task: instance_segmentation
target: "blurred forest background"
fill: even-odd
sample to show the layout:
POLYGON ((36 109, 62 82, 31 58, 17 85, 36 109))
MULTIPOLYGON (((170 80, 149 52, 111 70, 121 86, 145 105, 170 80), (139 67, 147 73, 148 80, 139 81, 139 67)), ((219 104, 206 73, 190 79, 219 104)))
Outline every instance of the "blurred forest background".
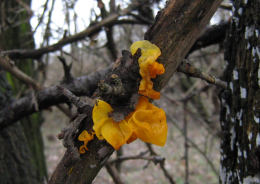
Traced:
MULTIPOLYGON (((6 103, 9 103, 26 95, 31 95, 31 100, 35 102, 35 95, 37 90, 68 82, 73 78, 85 76, 108 67, 120 56, 123 49, 129 50, 130 45, 135 41, 144 40, 144 34, 154 21, 156 14, 165 7, 166 2, 162 0, 141 0, 136 9, 118 15, 117 19, 104 26, 95 26, 113 14, 129 6, 136 1, 112 0, 87 0, 2 0, 0 4, 1 8, 0 46, 2 58, 6 53, 15 63, 16 67, 13 72, 0 66, 1 85, 0 96, 0 108, 4 108, 6 103), (26 53, 14 52, 9 55, 8 51, 15 49, 38 49, 39 52, 26 53), (92 26, 95 30, 90 34, 85 30, 92 26), (71 38, 66 42, 66 38, 71 38)), ((224 39, 233 14, 232 5, 229 1, 223 1, 217 10, 206 28, 190 51, 183 63, 184 69, 180 67, 161 92, 161 98, 155 103, 166 111, 168 127, 168 136, 166 146, 158 147, 139 141, 124 146, 112 155, 95 179, 93 183, 123 183, 140 184, 147 183, 154 184, 175 183, 179 184, 186 183, 198 184, 203 183, 214 184, 219 183, 220 155, 220 104, 218 95, 223 88, 223 83, 208 84, 213 79, 221 79, 227 63, 224 59, 224 39), (185 71, 185 65, 191 67, 191 72, 185 71)), ((31 174, 37 181, 42 180, 47 181, 64 154, 65 149, 57 136, 70 122, 77 109, 70 104, 59 104, 21 119, 19 125, 6 128, 0 137, 0 144, 4 142, 15 134, 15 141, 7 143, 2 149, 15 149, 18 155, 16 159, 21 159, 17 167, 21 169, 27 167, 25 163, 32 163, 31 170, 26 169, 21 175, 31 174), (27 147, 18 146, 26 141, 27 147), (40 168, 36 172, 34 167, 40 168)), ((92 101, 87 97, 81 97, 82 99, 92 101)), ((34 105, 37 109, 37 101, 34 105)))

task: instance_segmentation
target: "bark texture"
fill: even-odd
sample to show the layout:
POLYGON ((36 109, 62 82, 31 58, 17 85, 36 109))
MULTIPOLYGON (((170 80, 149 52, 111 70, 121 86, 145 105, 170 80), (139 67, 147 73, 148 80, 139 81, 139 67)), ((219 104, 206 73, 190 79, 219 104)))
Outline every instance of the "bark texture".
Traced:
MULTIPOLYGON (((40 125, 42 121, 40 113, 38 113, 21 120, 15 125, 4 129, 0 129, 0 142, 1 146, 0 161, 1 168, 0 169, 0 180, 2 184, 13 183, 28 183, 30 184, 43 182, 43 180, 47 178, 47 174, 45 165, 45 161, 43 153, 43 144, 40 129, 40 125)), ((6 0, 0 2, 0 29, 1 27, 0 36, 0 48, 3 49, 34 48, 34 41, 32 35, 30 34, 31 30, 29 22, 30 13, 20 4, 15 0, 6 0)), ((1 112, 0 117, 4 117, 5 113, 2 109, 8 110, 7 106, 12 102, 12 95, 16 95, 18 94, 23 95, 25 90, 24 85, 9 73, 4 71, 0 68, 1 81, 0 86, 0 96, 4 97, 0 101, 0 106, 1 112)), ((14 63, 22 70, 29 75, 35 77, 34 66, 33 62, 30 60, 25 60, 21 62, 14 63)), ((25 6, 30 7, 30 0, 24 0, 20 2, 25 6)))
POLYGON ((225 46, 225 59, 228 63, 224 76, 225 79, 228 83, 228 90, 223 91, 220 97, 221 99, 221 118, 220 116, 222 133, 221 146, 221 158, 220 183, 227 184, 234 184, 243 183, 247 184, 260 183, 260 98, 260 70, 259 66, 260 54, 260 39, 259 35, 260 29, 260 16, 259 12, 260 8, 260 2, 256 0, 247 1, 237 0, 233 2, 233 16, 229 32, 227 35, 225 46))

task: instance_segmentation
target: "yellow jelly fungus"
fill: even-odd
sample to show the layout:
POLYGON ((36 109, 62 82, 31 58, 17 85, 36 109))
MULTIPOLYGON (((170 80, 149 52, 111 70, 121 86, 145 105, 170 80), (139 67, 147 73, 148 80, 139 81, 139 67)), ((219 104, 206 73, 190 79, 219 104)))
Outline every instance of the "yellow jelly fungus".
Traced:
POLYGON ((160 75, 164 73, 165 70, 163 65, 157 62, 156 60, 161 54, 161 52, 159 48, 155 45, 146 40, 142 40, 144 41, 138 41, 133 43, 130 48, 132 54, 133 56, 140 47, 141 51, 141 55, 138 60, 139 66, 140 68, 139 72, 142 78, 140 82, 139 89, 139 94, 141 94, 150 98, 155 99, 159 99, 160 97, 160 93, 154 90, 153 89, 153 83, 150 78, 154 78, 157 76, 155 75, 160 75))
POLYGON ((126 143, 130 143, 138 138, 145 142, 146 142, 162 146, 165 144, 167 135, 167 126, 165 112, 161 109, 157 107, 150 103, 146 97, 140 97, 135 111, 131 113, 128 117, 123 120, 119 122, 115 122, 109 115, 113 110, 111 106, 107 103, 101 100, 98 100, 95 106, 94 105, 92 116, 94 124, 93 128, 96 132, 96 136, 101 140, 105 139, 114 149, 118 150, 122 145, 126 143))
POLYGON ((104 139, 116 150, 117 150, 124 144, 125 144, 132 134, 132 130, 126 120, 123 120, 119 122, 115 122, 109 115, 113 110, 111 106, 107 103, 106 102, 98 99, 93 109, 92 116, 93 121, 94 123, 93 128, 95 132, 98 139, 100 140, 104 139))
POLYGON ((94 133, 89 134, 86 130, 83 130, 79 136, 78 135, 78 140, 81 141, 82 141, 85 143, 81 146, 80 146, 79 150, 80 154, 84 154, 88 149, 87 146, 88 142, 94 138, 94 133))
POLYGON ((134 133, 138 138, 145 142, 153 144, 160 146, 164 146, 166 142, 167 136, 167 129, 166 116, 164 110, 157 107, 150 103, 146 97, 142 96, 139 99, 136 109, 128 121, 131 126, 134 133))

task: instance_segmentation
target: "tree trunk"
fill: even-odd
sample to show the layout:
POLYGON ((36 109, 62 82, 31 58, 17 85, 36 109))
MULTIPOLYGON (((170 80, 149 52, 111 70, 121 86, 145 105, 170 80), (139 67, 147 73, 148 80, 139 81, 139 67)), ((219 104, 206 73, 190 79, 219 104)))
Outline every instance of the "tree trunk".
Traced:
POLYGON ((221 117, 220 117, 222 133, 221 146, 221 158, 220 179, 220 183, 226 184, 249 183, 247 184, 260 183, 260 121, 260 92, 259 88, 260 82, 260 69, 259 65, 260 55, 260 39, 259 35, 260 29, 260 16, 259 12, 260 8, 260 0, 254 0, 248 1, 246 0, 237 0, 233 2, 233 16, 229 34, 227 35, 225 47, 225 59, 228 63, 224 76, 225 79, 228 83, 228 89, 222 92, 220 96, 221 100, 221 117))
MULTIPOLYGON (((19 123, 7 128, 0 130, 0 142, 1 146, 0 161, 1 168, 0 169, 0 179, 1 183, 41 183, 47 175, 43 150, 43 144, 40 129, 40 125, 42 121, 40 113, 37 113, 20 121, 19 123)), ((14 0, 6 0, 0 2, 0 23, 1 27, 0 36, 0 48, 6 50, 10 49, 29 48, 34 48, 34 40, 31 32, 31 28, 29 23, 30 13, 26 6, 30 7, 31 0, 23 0, 21 4, 14 0)), ((23 95, 25 89, 23 84, 12 76, 9 72, 2 72, 0 68, 1 81, 0 86, 0 94, 1 98, 0 103, 1 108, 7 107, 7 104, 12 101, 12 95, 23 95), (9 85, 10 90, 7 89, 9 85)), ((36 76, 36 72, 34 72, 34 64, 32 60, 28 60, 20 62, 17 60, 16 65, 27 74, 34 77, 36 76)))
MULTIPOLYGON (((33 162, 33 156, 29 147, 27 140, 20 122, 16 124, 11 126, 4 129, 0 131, 0 166, 1 164, 0 171, 0 178, 1 184, 15 184, 22 183, 35 184, 41 182, 37 176, 38 175, 37 170, 33 162)), ((7 90, 8 88, 7 82, 4 77, 3 73, 1 71, 0 76, 1 83, 0 84, 0 108, 4 108, 6 103, 11 103, 11 96, 7 94, 10 93, 10 90, 7 90)))

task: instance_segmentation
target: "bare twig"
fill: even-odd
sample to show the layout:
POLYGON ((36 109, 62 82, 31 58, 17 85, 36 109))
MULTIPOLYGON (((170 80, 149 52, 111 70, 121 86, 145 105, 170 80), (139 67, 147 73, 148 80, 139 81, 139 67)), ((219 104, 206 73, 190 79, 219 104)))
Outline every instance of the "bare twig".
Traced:
POLYGON ((34 50, 24 50, 18 49, 6 51, 3 51, 0 53, 8 56, 12 59, 17 58, 34 58, 36 59, 41 57, 42 55, 47 53, 56 51, 68 44, 81 40, 86 37, 94 33, 96 33, 100 31, 102 27, 107 26, 114 25, 118 22, 117 21, 118 18, 127 14, 133 9, 137 6, 139 6, 139 3, 134 3, 129 6, 129 7, 124 9, 117 13, 114 13, 109 16, 98 23, 94 25, 89 27, 81 32, 71 36, 63 38, 56 43, 52 45, 38 49, 34 50))
MULTIPOLYGON (((106 35, 107 41, 106 46, 110 53, 112 60, 115 60, 117 57, 117 52, 116 45, 114 41, 113 34, 113 26, 107 26, 105 30, 106 31, 106 35)), ((108 12, 105 7, 104 2, 103 4, 102 0, 98 0, 98 7, 100 8, 101 14, 102 19, 104 19, 110 14, 114 13, 113 11, 112 13, 113 9, 111 12, 108 12)))
MULTIPOLYGON (((170 184, 174 184, 176 183, 170 174, 166 169, 164 165, 165 163, 165 158, 164 160, 160 162, 160 167, 162 170, 166 178, 169 180, 170 184)), ((157 154, 153 149, 151 144, 146 144, 147 147, 151 155, 157 156, 157 154)))
MULTIPOLYGON (((123 147, 120 148, 120 149, 116 151, 116 156, 117 158, 123 156, 123 147)), ((117 162, 115 165, 116 168, 119 173, 120 173, 121 169, 121 162, 117 162)))
POLYGON ((158 158, 153 157, 156 155, 148 156, 144 156, 149 152, 147 151, 143 152, 140 152, 139 154, 131 156, 121 156, 109 161, 110 164, 115 164, 119 162, 122 162, 130 160, 143 160, 154 161, 156 163, 160 160, 164 159, 161 157, 156 157, 158 158))
MULTIPOLYGON (((15 66, 15 62, 13 61, 9 58, 5 56, 1 57, 0 58, 0 66, 5 70, 9 72, 15 77, 22 82, 32 87, 37 91, 42 89, 41 85, 38 83, 33 79, 22 71, 17 67, 15 66)), ((58 103, 57 107, 66 115, 71 118, 72 116, 70 110, 60 104, 60 106, 58 103)), ((36 111, 39 111, 39 108, 35 92, 33 90, 32 95, 32 102, 34 105, 36 111)))
POLYGON ((68 98, 71 103, 75 105, 78 109, 79 110, 81 110, 87 105, 85 104, 90 105, 82 101, 79 97, 75 96, 72 92, 64 87, 63 87, 59 85, 57 87, 61 92, 64 95, 68 98))
POLYGON ((124 184, 124 183, 121 178, 120 175, 114 165, 108 164, 105 165, 107 171, 112 178, 115 184, 124 184))
POLYGON ((184 61, 179 65, 178 70, 178 71, 188 75, 192 77, 199 78, 206 81, 211 84, 213 84, 217 86, 221 87, 225 89, 227 86, 226 82, 222 81, 219 79, 209 74, 207 74, 196 68, 191 65, 185 61, 184 61))
POLYGON ((54 7, 55 1, 56 0, 52 0, 51 7, 48 14, 48 18, 45 30, 43 37, 43 41, 42 45, 44 45, 45 40, 46 42, 47 47, 49 45, 50 31, 51 31, 50 27, 51 19, 54 7))
POLYGON ((43 11, 40 17, 37 25, 33 31, 33 33, 35 33, 39 26, 42 22, 44 17, 44 15, 47 9, 49 0, 45 0, 47 1, 45 2, 43 11))
POLYGON ((182 102, 186 102, 189 101, 189 100, 203 92, 207 91, 209 88, 209 86, 206 86, 202 87, 193 91, 189 93, 178 101, 182 102))
POLYGON ((59 61, 61 61, 63 68, 64 71, 63 82, 68 83, 73 80, 73 76, 71 74, 72 63, 68 65, 66 62, 65 58, 62 56, 58 56, 59 61))
POLYGON ((55 106, 68 117, 71 119, 72 117, 73 119, 73 114, 72 113, 68 108, 61 104, 59 104, 55 106))
POLYGON ((189 184, 189 156, 188 152, 189 148, 188 141, 188 137, 187 120, 187 115, 186 111, 187 105, 187 101, 185 101, 183 105, 183 118, 184 126, 183 130, 184 134, 184 145, 185 151, 184 155, 185 163, 185 184, 189 184))
MULTIPOLYGON (((205 152, 200 149, 197 145, 197 144, 193 142, 190 138, 187 137, 187 139, 190 145, 201 154, 208 163, 215 175, 218 176, 218 172, 210 158, 208 158, 208 157, 205 153, 205 152)), ((184 132, 183 131, 176 122, 178 121, 173 118, 174 117, 167 116, 167 118, 177 129, 178 130, 184 135, 184 132)))
POLYGON ((33 87, 33 88, 37 90, 41 89, 41 88, 40 84, 39 84, 29 76, 22 71, 17 67, 15 66, 15 62, 10 59, 9 57, 3 56, 1 57, 0 55, 0 66, 5 70, 9 72, 13 75, 18 79, 24 83, 28 85, 33 87))

